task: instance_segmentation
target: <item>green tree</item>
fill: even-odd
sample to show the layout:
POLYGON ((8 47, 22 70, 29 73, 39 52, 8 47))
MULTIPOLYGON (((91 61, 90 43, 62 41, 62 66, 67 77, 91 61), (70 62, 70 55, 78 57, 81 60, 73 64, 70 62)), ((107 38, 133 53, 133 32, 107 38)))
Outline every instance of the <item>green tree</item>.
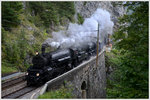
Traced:
POLYGON ((65 16, 71 21, 73 20, 73 16, 75 13, 74 2, 58 2, 60 3, 55 2, 57 7, 58 7, 57 10, 58 8, 59 17, 62 18, 65 16))
POLYGON ((69 19, 71 21, 73 21, 73 15, 75 14, 74 3, 72 2, 29 2, 29 7, 31 8, 31 12, 35 14, 35 16, 39 15, 40 16, 42 21, 44 21, 44 25, 47 29, 48 28, 52 25, 56 25, 55 26, 59 25, 59 21, 60 21, 65 17, 69 19))
POLYGON ((21 13, 22 7, 23 7, 21 2, 4 2, 3 0, 2 5, 2 27, 6 28, 4 29, 6 30, 10 30, 11 27, 15 27, 19 25, 20 23, 19 14, 21 13))
POLYGON ((115 46, 117 49, 121 51, 120 55, 121 55, 118 59, 119 61, 116 73, 120 73, 119 74, 120 77, 117 76, 117 79, 115 79, 120 81, 116 81, 114 86, 112 90, 108 91, 108 94, 109 92, 111 96, 109 97, 122 98, 148 98, 148 19, 148 10, 149 6, 148 2, 127 2, 124 6, 128 7, 127 14, 120 18, 120 25, 119 29, 113 36, 114 39, 116 43, 115 46), (116 91, 115 93, 113 92, 116 91))

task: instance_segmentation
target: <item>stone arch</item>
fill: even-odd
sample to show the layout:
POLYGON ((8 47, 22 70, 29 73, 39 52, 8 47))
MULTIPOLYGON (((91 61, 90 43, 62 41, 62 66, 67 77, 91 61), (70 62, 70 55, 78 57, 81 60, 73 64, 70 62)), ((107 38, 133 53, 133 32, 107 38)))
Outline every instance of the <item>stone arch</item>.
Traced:
POLYGON ((86 94, 87 90, 86 92, 87 86, 85 81, 83 81, 81 85, 82 97, 82 98, 86 98, 86 96, 87 92, 86 94))
POLYGON ((86 82, 84 80, 81 85, 81 90, 86 90, 86 82))

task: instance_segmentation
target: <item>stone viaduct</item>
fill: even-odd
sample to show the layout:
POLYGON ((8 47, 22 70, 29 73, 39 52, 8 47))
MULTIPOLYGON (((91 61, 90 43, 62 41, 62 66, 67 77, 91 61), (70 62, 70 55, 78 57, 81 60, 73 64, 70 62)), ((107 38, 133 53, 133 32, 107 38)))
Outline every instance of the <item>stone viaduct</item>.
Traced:
POLYGON ((58 89, 60 86, 65 85, 71 85, 73 87, 73 91, 72 91, 76 99, 77 98, 105 98, 106 96, 106 79, 105 62, 105 51, 103 50, 99 53, 98 58, 98 66, 96 66, 96 55, 95 57, 91 57, 88 61, 85 61, 81 64, 75 68, 52 80, 46 83, 42 90, 41 90, 39 94, 43 94, 44 92, 49 91, 54 89, 58 89))

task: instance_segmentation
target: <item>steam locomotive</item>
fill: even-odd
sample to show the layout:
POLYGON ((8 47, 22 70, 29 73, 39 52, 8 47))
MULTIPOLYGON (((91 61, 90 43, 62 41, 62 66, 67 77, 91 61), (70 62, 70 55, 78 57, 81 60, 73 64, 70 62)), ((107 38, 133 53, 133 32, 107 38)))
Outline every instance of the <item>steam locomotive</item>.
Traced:
MULTIPOLYGON (((92 43, 87 43, 87 44, 81 47, 72 47, 64 49, 59 49, 55 51, 51 52, 49 52, 45 53, 45 49, 46 48, 42 47, 42 53, 35 56, 34 56, 32 60, 33 66, 30 66, 27 70, 26 76, 27 84, 28 85, 34 85, 43 84, 48 81, 68 71, 72 69, 78 65, 83 61, 88 59, 92 56, 96 54, 96 42, 90 42, 92 43)), ((102 45, 101 47, 101 43, 99 43, 99 51, 101 51, 102 45)))

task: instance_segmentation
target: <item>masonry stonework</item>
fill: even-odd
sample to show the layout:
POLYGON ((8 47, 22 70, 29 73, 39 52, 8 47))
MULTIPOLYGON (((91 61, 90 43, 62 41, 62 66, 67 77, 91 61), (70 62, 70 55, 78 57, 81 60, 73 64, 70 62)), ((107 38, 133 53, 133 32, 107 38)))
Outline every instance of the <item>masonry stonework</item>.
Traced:
POLYGON ((82 64, 70 71, 66 73, 55 79, 54 80, 47 83, 48 84, 47 91, 59 88, 60 86, 65 84, 66 85, 71 85, 73 88, 73 94, 75 98, 82 98, 83 96, 82 97, 83 89, 86 95, 86 98, 105 98, 106 96, 106 79, 105 62, 105 52, 103 51, 99 54, 98 61, 98 66, 96 66, 96 57, 93 57, 88 61, 83 62, 82 64))

